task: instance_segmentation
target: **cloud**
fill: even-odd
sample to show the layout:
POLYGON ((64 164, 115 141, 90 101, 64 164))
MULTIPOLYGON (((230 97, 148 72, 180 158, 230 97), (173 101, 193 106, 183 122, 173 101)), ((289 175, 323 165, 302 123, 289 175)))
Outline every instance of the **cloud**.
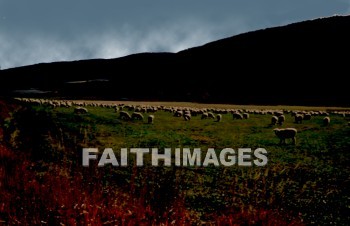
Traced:
POLYGON ((345 3, 347 3, 347 9, 346 14, 349 15, 350 13, 350 0, 349 0, 345 3))
POLYGON ((11 36, 7 35, 0 35, 0 47, 1 51, 0 56, 0 65, 2 69, 7 68, 20 66, 44 62, 50 62, 55 61, 75 59, 83 57, 84 56, 75 51, 74 45, 60 41, 54 37, 35 35, 28 36, 24 38, 19 38, 20 35, 15 35, 11 36))
POLYGON ((211 41, 224 37, 219 37, 218 34, 222 35, 225 30, 232 34, 246 30, 241 23, 230 23, 214 26, 207 23, 197 23, 188 21, 186 22, 169 25, 165 25, 149 30, 138 30, 129 26, 125 26, 119 30, 111 29, 97 33, 88 32, 68 37, 56 35, 51 35, 39 32, 28 36, 20 33, 14 34, 0 34, 0 65, 2 69, 34 64, 43 62, 64 61, 99 58, 115 58, 141 52, 177 52, 184 49, 204 44, 211 41))
POLYGON ((341 10, 334 14, 346 15, 349 15, 350 13, 350 0, 336 0, 337 4, 339 4, 342 9, 343 10, 341 10))
POLYGON ((210 32, 204 31, 199 29, 189 32, 174 30, 170 31, 165 29, 151 31, 145 34, 134 30, 129 30, 125 32, 119 33, 115 31, 111 31, 100 34, 84 34, 79 37, 76 36, 69 39, 62 39, 58 37, 49 36, 42 34, 34 34, 29 37, 22 38, 18 38, 8 35, 0 35, 0 65, 2 69, 7 68, 39 63, 43 62, 64 61, 97 58, 114 58, 140 52, 154 52, 163 51, 176 52, 186 48, 202 44, 211 40, 210 32))

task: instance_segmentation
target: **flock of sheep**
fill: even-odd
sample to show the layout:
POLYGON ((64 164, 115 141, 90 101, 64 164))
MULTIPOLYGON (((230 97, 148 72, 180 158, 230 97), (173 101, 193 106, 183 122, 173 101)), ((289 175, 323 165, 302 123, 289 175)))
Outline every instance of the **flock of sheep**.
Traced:
MULTIPOLYGON (((147 123, 152 124, 154 123, 155 117, 154 113, 158 111, 170 112, 175 117, 182 118, 186 121, 190 121, 192 117, 200 116, 202 120, 214 119, 217 122, 221 122, 224 114, 231 114, 233 120, 244 120, 249 119, 250 114, 271 115, 271 126, 277 125, 282 126, 286 119, 285 115, 290 114, 294 119, 294 123, 300 124, 305 120, 311 120, 312 117, 317 116, 324 116, 323 121, 323 126, 329 126, 331 121, 330 114, 339 115, 345 117, 350 117, 350 111, 303 111, 281 110, 269 110, 247 109, 229 109, 207 108, 174 107, 166 106, 150 106, 119 104, 105 104, 92 102, 88 103, 81 101, 45 100, 41 99, 18 98, 18 100, 39 105, 47 105, 54 108, 59 107, 74 108, 74 114, 87 114, 88 112, 87 106, 94 107, 101 107, 114 109, 117 114, 119 113, 119 119, 127 121, 135 120, 139 120, 143 121, 144 119, 143 113, 148 113, 147 123)), ((291 139, 294 145, 296 142, 297 129, 293 128, 275 128, 273 131, 280 140, 281 144, 286 143, 286 139, 291 139)))

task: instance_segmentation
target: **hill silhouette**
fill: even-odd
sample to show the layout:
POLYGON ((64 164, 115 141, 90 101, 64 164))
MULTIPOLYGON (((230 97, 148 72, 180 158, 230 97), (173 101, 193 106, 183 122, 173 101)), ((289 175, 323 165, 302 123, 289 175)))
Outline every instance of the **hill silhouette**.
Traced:
POLYGON ((114 59, 97 59, 62 62, 45 63, 8 69, 0 71, 0 94, 8 96, 47 96, 63 98, 114 99, 176 101, 190 101, 220 103, 249 104, 327 105, 332 106, 350 106, 349 98, 348 85, 345 79, 349 72, 349 61, 346 56, 350 53, 350 16, 335 16, 331 17, 300 22, 284 26, 254 31, 211 42, 205 45, 184 50, 177 53, 140 53, 114 59))

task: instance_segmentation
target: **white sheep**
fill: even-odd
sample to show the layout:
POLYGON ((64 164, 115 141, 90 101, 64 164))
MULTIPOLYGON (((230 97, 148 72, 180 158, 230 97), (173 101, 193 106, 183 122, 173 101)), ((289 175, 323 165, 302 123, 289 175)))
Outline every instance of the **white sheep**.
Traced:
POLYGON ((276 116, 272 116, 271 121, 271 125, 276 125, 276 124, 278 121, 278 117, 276 116))
POLYGON ((120 115, 119 118, 123 120, 131 120, 131 117, 129 113, 125 111, 120 111, 120 115))
POLYGON ((305 114, 304 113, 303 120, 311 120, 311 114, 309 113, 305 114))
POLYGON ((282 111, 276 111, 272 113, 275 114, 273 115, 278 117, 284 114, 283 113, 282 111))
POLYGON ((330 117, 326 116, 328 117, 324 117, 323 122, 324 126, 328 126, 330 123, 330 117))
POLYGON ((174 114, 174 117, 179 117, 183 116, 183 111, 179 110, 180 111, 176 111, 174 114))
POLYGON ((202 114, 201 119, 207 119, 208 117, 208 112, 207 114, 206 112, 202 114))
POLYGON ((154 120, 154 115, 149 115, 148 118, 148 124, 153 124, 154 120))
POLYGON ((215 117, 214 113, 210 112, 208 112, 208 118, 216 119, 215 118, 215 117))
POLYGON ((281 125, 285 122, 285 116, 284 115, 280 115, 279 117, 278 115, 278 124, 281 125))
POLYGON ((243 119, 243 115, 239 113, 234 113, 232 114, 233 118, 234 119, 243 119))
POLYGON ((131 116, 132 120, 143 120, 144 119, 143 115, 139 112, 133 112, 131 116))
POLYGON ((188 114, 191 115, 191 111, 190 110, 186 110, 185 109, 184 114, 188 114))
POLYGON ((217 121, 216 119, 217 122, 221 122, 222 118, 222 115, 220 114, 219 113, 216 117, 217 121))
POLYGON ((243 113, 243 117, 244 119, 248 119, 249 118, 249 114, 247 113, 243 113))
POLYGON ((77 107, 74 109, 74 113, 77 114, 84 114, 88 113, 88 110, 86 108, 82 107, 77 107))
POLYGON ((184 114, 183 116, 185 120, 185 121, 189 121, 191 118, 191 114, 189 113, 184 114))
POLYGON ((280 144, 284 144, 287 142, 284 140, 288 139, 292 139, 294 146, 296 143, 296 139, 297 129, 293 128, 287 128, 283 129, 277 128, 272 131, 274 131, 276 136, 280 139, 280 144))
POLYGON ((295 116, 295 123, 302 123, 303 119, 303 115, 302 114, 298 114, 296 115, 295 116))

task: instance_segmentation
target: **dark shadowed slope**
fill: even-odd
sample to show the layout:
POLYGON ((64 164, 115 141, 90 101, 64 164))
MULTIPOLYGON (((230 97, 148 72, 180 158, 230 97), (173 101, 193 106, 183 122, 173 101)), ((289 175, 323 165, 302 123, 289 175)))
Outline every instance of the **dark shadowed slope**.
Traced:
POLYGON ((349 105, 349 94, 344 78, 349 72, 349 60, 346 56, 350 51, 350 16, 338 16, 297 23, 285 26, 251 32, 212 42, 202 46, 189 49, 176 53, 147 53, 137 54, 115 59, 104 60, 100 59, 69 62, 60 62, 34 65, 10 69, 1 71, 0 80, 1 92, 14 95, 12 91, 33 88, 37 89, 55 91, 51 95, 66 97, 110 99, 123 98, 143 100, 160 100, 218 102, 252 104, 291 104, 314 105, 349 105), (326 75, 326 79, 321 78, 321 74, 326 75), (204 78, 207 73, 210 78, 204 78))

